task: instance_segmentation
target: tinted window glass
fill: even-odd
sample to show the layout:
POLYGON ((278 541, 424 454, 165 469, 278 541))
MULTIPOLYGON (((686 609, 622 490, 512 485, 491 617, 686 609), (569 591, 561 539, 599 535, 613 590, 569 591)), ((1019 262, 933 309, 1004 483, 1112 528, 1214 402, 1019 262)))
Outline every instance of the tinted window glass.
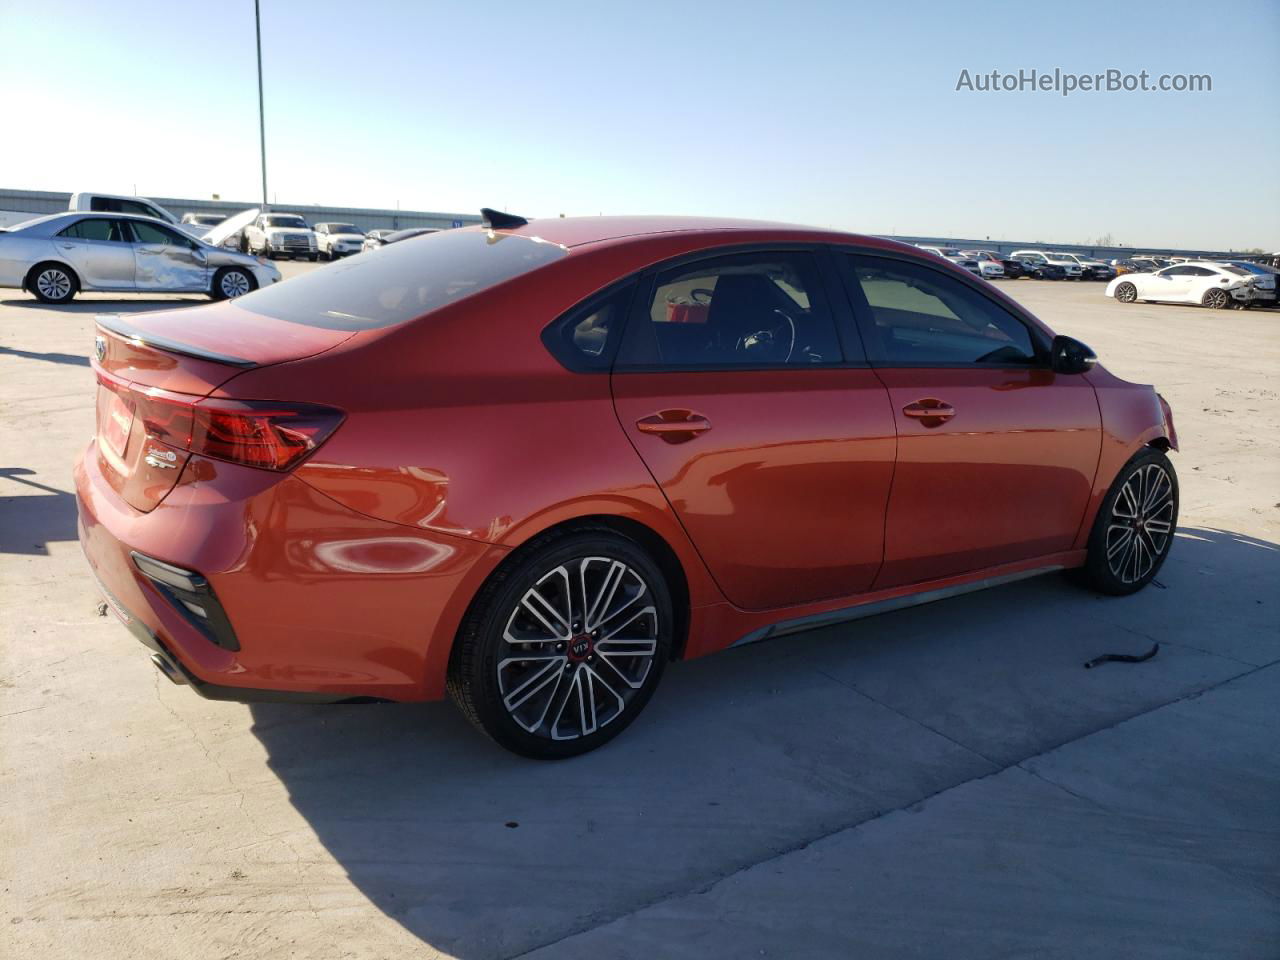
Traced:
POLYGON ((154 224, 138 221, 130 221, 130 225, 136 238, 136 242, 146 244, 156 244, 191 247, 192 243, 172 231, 154 224))
POLYGON ((897 365, 956 363, 1028 364, 1035 361, 1035 351, 1029 329, 1010 313, 960 281, 925 266, 872 257, 851 257, 856 278, 869 306, 871 325, 865 332, 866 348, 871 361, 897 365))
POLYGON ((801 253, 753 253, 709 260, 667 271, 657 277, 648 310, 629 325, 618 366, 708 367, 805 365, 843 361, 831 311, 820 290, 820 275, 812 255, 801 253))
POLYGON ((617 337, 634 292, 635 284, 630 282, 620 289, 591 299, 573 310, 548 328, 544 334, 544 341, 553 354, 571 369, 580 371, 605 370, 609 369, 612 353, 611 345, 617 337))
POLYGON ((268 227, 285 228, 308 229, 304 220, 300 216, 284 215, 269 215, 262 218, 263 225, 268 227))
POLYGON ((516 234, 491 234, 478 230, 454 230, 430 234, 386 246, 376 256, 347 258, 333 265, 254 292, 234 300, 232 305, 287 321, 332 329, 359 330, 383 327, 405 322, 566 256, 569 251, 559 245, 516 234))
POLYGON ((93 218, 79 221, 61 231, 58 236, 89 240, 120 242, 127 242, 119 221, 105 218, 93 218))

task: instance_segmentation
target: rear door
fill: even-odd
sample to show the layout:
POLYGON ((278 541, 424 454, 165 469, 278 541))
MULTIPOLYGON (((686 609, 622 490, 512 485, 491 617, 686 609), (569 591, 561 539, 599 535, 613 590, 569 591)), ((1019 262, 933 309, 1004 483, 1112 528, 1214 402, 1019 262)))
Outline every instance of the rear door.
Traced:
POLYGON ((878 589, 945 577, 1069 550, 1081 524, 1099 458, 1101 439, 1100 415, 1094 391, 1082 375, 1055 374, 1047 365, 1047 337, 974 284, 915 260, 840 253, 870 360, 887 389, 899 436, 897 461, 886 519, 884 566, 874 586, 878 589))
POLYGON ((883 546, 883 514, 893 468, 894 426, 885 390, 866 363, 852 327, 838 331, 842 294, 819 265, 826 251, 789 249, 757 251, 683 262, 654 275, 638 290, 611 378, 615 407, 622 425, 729 601, 746 609, 763 609, 858 593, 869 588, 880 565, 883 546))
POLYGON ((135 262, 129 235, 121 220, 99 217, 82 219, 63 229, 54 239, 55 248, 75 269, 84 285, 103 290, 133 290, 135 286, 135 262))
POLYGON ((175 229, 139 220, 131 220, 127 222, 132 231, 136 284, 138 291, 206 291, 209 287, 207 258, 198 244, 175 229))

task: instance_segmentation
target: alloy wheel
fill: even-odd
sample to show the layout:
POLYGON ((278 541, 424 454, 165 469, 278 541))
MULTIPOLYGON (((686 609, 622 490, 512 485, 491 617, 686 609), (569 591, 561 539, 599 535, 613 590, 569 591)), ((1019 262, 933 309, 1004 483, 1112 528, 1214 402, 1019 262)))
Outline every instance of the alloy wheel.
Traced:
POLYGON ((232 270, 224 274, 220 281, 220 288, 223 295, 228 299, 238 297, 249 292, 249 281, 245 274, 237 270, 232 270))
POLYGON ((1107 562, 1110 570, 1122 583, 1132 584, 1147 576, 1167 550, 1173 533, 1174 501, 1174 487, 1172 479, 1163 467, 1155 463, 1149 463, 1141 466, 1130 475, 1113 503, 1105 540, 1107 562))
POLYGON ((64 271, 54 268, 50 268, 41 272, 36 279, 36 288, 41 295, 52 300, 58 300, 67 296, 71 288, 71 282, 69 277, 64 271))
POLYGON ((1136 289, 1132 283, 1123 283, 1117 289, 1115 298, 1124 303, 1132 303, 1136 298, 1136 289))
POLYGON ((503 633, 505 656, 496 664, 497 678, 504 709, 519 726, 536 736, 561 741, 586 737, 618 719, 643 687, 654 665, 660 627, 651 589, 637 570, 615 558, 589 556, 560 564, 542 575, 524 594, 509 615, 503 633))
POLYGON ((1219 289, 1212 289, 1206 293, 1204 300, 1205 305, 1216 310, 1223 308, 1228 304, 1229 296, 1225 290, 1219 289))

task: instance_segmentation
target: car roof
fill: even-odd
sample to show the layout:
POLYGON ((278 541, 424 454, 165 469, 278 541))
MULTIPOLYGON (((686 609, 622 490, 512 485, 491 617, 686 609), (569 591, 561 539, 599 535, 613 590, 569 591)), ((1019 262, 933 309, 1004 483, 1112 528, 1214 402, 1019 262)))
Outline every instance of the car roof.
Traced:
POLYGON ((728 231, 767 232, 782 240, 787 234, 809 240, 821 235, 846 241, 850 239, 869 239, 856 234, 783 223, 744 219, 676 216, 604 216, 598 217, 556 218, 533 220, 521 227, 503 228, 500 232, 533 236, 568 247, 600 242, 668 233, 719 234, 728 231))

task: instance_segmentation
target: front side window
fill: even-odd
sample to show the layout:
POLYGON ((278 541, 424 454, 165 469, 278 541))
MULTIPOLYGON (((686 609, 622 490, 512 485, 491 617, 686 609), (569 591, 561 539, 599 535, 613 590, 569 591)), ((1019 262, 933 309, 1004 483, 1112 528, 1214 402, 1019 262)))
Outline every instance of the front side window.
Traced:
POLYGON ((617 366, 681 368, 797 366, 838 363, 844 361, 833 316, 822 292, 819 270, 813 255, 801 252, 763 252, 722 257, 668 270, 657 277, 646 310, 639 312, 629 325, 617 366))
POLYGON ((120 221, 106 218, 92 218, 79 221, 61 231, 58 235, 64 237, 86 240, 109 242, 127 242, 120 221))
POLYGON ((143 244, 163 245, 189 247, 194 246, 191 242, 179 236, 174 232, 154 224, 140 221, 129 221, 137 242, 143 244))
POLYGON ((874 363, 898 366, 952 364, 1030 365, 1037 361, 1037 354, 1029 328, 1006 310, 962 282, 923 265, 870 256, 850 256, 854 275, 868 306, 868 323, 864 323, 864 337, 869 358, 874 363))

